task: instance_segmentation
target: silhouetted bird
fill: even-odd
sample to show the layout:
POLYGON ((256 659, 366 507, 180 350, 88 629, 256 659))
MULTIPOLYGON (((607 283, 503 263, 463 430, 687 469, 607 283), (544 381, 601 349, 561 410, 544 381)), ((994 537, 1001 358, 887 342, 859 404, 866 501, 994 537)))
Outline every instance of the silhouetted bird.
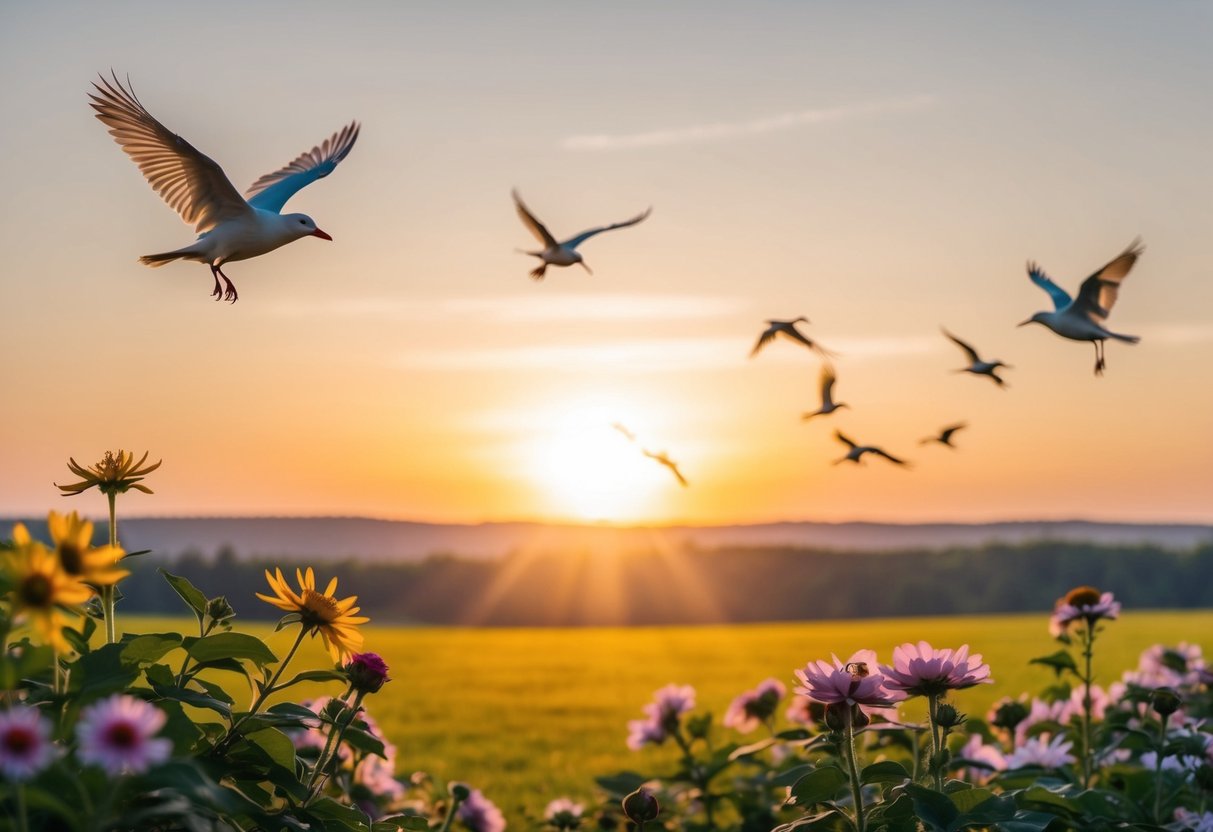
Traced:
POLYGON ((567 267, 579 263, 588 273, 593 274, 576 247, 595 235, 608 231, 638 224, 651 214, 651 207, 635 217, 628 220, 587 230, 562 242, 557 241, 543 224, 529 211, 516 189, 512 193, 518 214, 525 225, 544 247, 541 251, 527 251, 519 249, 520 252, 539 258, 543 262, 529 274, 534 280, 543 280, 547 266, 567 267))
POLYGON ((977 375, 983 375, 989 377, 1001 387, 1005 386, 1004 380, 996 374, 996 370, 1001 367, 1010 369, 1012 367, 999 360, 988 362, 981 359, 973 347, 941 327, 943 334, 964 352, 970 361, 970 366, 959 369, 955 372, 966 372, 977 375))
POLYGON ((665 452, 653 452, 642 449, 642 453, 647 457, 656 461, 670 470, 678 480, 682 486, 687 487, 689 484, 680 471, 676 463, 670 459, 665 452))
POLYGON ((801 419, 808 420, 819 415, 827 415, 841 408, 850 408, 846 403, 834 402, 832 396, 833 387, 836 381, 836 374, 831 365, 827 364, 822 367, 820 379, 821 397, 822 403, 820 408, 816 411, 804 413, 801 419))
POLYGON ((835 465, 848 461, 859 463, 863 455, 870 453, 884 458, 898 465, 909 467, 908 463, 889 454, 879 447, 873 446, 863 446, 859 445, 844 435, 840 431, 836 431, 835 436, 837 440, 848 446, 849 450, 846 456, 834 461, 835 465))
POLYGON ((829 352, 803 334, 795 327, 798 322, 810 323, 806 317, 799 317, 791 320, 767 320, 768 327, 759 337, 750 354, 751 358, 755 356, 769 343, 781 334, 813 350, 824 357, 829 355, 829 352))
POLYGON ((925 445, 933 442, 937 442, 952 448, 955 448, 952 442, 953 435, 958 431, 967 427, 967 423, 962 422, 943 428, 939 435, 923 438, 918 444, 925 445))

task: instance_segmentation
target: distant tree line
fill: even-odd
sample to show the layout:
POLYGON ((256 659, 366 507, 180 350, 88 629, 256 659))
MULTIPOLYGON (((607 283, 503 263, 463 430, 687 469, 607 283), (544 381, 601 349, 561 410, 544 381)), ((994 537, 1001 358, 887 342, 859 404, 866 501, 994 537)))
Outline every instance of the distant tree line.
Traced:
MULTIPOLYGON (((339 576, 338 596, 357 594, 363 611, 378 621, 501 626, 636 625, 801 620, 1050 610, 1055 599, 1074 586, 1085 584, 1112 591, 1130 608, 1192 608, 1213 606, 1213 544, 1179 552, 1147 545, 1113 546, 1045 541, 1027 544, 880 553, 784 548, 730 548, 608 555, 584 552, 537 555, 517 554, 491 561, 437 555, 419 563, 387 565, 347 561, 318 564, 318 583, 339 576)), ((273 619, 277 613, 252 595, 265 589, 264 569, 279 566, 292 577, 296 564, 247 562, 228 549, 213 559, 188 554, 162 565, 153 554, 133 560, 122 609, 130 612, 177 613, 184 609, 155 569, 160 565, 187 577, 208 594, 226 592, 241 616, 273 619)))

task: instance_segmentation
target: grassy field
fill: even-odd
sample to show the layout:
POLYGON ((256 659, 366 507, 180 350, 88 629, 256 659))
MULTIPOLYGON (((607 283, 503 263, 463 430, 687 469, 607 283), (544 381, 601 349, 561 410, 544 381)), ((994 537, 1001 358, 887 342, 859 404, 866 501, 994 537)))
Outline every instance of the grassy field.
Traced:
MULTIPOLYGON (((968 643, 991 664, 995 684, 963 692, 956 701, 961 710, 980 716, 996 698, 1039 689, 1050 682, 1051 671, 1025 662, 1058 649, 1046 632, 1047 615, 1025 615, 724 626, 616 629, 489 629, 366 627, 366 648, 384 655, 394 680, 368 701, 370 710, 400 750, 399 775, 423 769, 441 780, 460 779, 484 790, 518 827, 524 812, 538 813, 550 798, 562 795, 592 798, 593 776, 629 767, 658 773, 672 764, 669 749, 648 749, 635 755, 624 746, 627 720, 641 717, 640 709, 655 689, 671 681, 695 686, 699 709, 722 715, 733 695, 771 675, 793 687, 793 669, 836 651, 844 660, 854 649, 873 648, 887 662, 894 644, 923 638, 938 647, 968 643)), ((1156 642, 1199 641, 1213 631, 1213 611, 1177 613, 1131 612, 1109 625, 1097 646, 1096 671, 1100 682, 1111 682, 1136 663, 1139 651, 1156 642)), ((328 657, 311 644, 291 667, 324 666, 328 657)), ((127 619, 127 629, 146 633, 167 628, 168 621, 127 619)), ((290 632, 269 637, 280 656, 290 644, 290 632)), ((265 635, 270 628, 254 626, 240 628, 265 635)))

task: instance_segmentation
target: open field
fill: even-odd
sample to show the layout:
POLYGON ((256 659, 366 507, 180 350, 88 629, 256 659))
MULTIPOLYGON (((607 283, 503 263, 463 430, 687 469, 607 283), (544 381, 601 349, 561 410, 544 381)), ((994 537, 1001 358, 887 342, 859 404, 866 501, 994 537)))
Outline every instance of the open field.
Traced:
MULTIPOLYGON (((628 767, 660 773, 673 757, 667 749, 650 749, 635 755, 624 746, 627 720, 641 717, 640 709, 656 688, 672 681, 695 686, 699 708, 721 715, 735 694, 771 675, 793 685, 792 669, 836 651, 843 659, 854 650, 870 646, 887 662, 894 644, 923 638, 940 647, 968 643, 991 664, 995 684, 966 691, 956 699, 961 710, 980 716, 997 697, 1037 690, 1049 682, 1052 672, 1025 662, 1058 649, 1046 632, 1047 615, 1028 615, 665 628, 494 629, 366 627, 366 648, 381 653, 391 666, 393 681, 369 700, 369 709, 400 749, 399 774, 422 769, 441 779, 461 779, 483 789, 515 822, 557 796, 592 797, 593 776, 628 767)), ((1107 684, 1136 663, 1139 651, 1156 642, 1205 641, 1213 629, 1213 612, 1133 612, 1110 624, 1097 646, 1096 667, 1099 680, 1107 684)), ((323 666, 328 658, 316 645, 307 645, 292 667, 323 666)), ((123 622, 130 631, 153 632, 167 627, 165 620, 128 618, 123 622)), ((269 636, 280 656, 290 644, 290 631, 269 636)), ((271 628, 253 624, 243 629, 263 634, 271 628)))

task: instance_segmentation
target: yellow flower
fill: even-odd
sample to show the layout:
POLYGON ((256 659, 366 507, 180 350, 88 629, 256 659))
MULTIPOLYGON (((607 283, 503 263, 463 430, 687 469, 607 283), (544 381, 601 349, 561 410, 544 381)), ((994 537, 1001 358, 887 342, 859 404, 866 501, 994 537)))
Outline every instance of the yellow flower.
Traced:
POLYGON ((146 467, 142 467, 148 456, 147 451, 138 462, 134 461, 133 453, 122 450, 115 452, 107 451, 101 461, 95 465, 86 468, 77 463, 73 458, 69 458, 68 468, 76 475, 82 477, 82 482, 57 487, 67 496, 79 494, 94 486, 107 495, 122 493, 131 488, 150 494, 154 492, 139 483, 149 473, 157 469, 161 464, 162 460, 146 467))
POLYGON ((95 591, 76 577, 65 572, 58 558, 43 543, 32 540, 24 524, 17 523, 14 527, 12 537, 16 549, 4 560, 11 588, 12 613, 14 621, 22 624, 27 618, 36 632, 58 652, 69 652, 72 648, 60 631, 68 623, 67 614, 79 616, 83 612, 77 607, 89 600, 95 591))
POLYGON ((112 585, 129 575, 129 571, 118 568, 117 564, 125 554, 121 548, 112 546, 92 547, 93 523, 82 519, 74 511, 67 516, 51 511, 48 517, 48 527, 55 546, 55 553, 64 572, 88 584, 95 586, 112 585))
POLYGON ((296 569, 299 593, 292 590, 279 567, 273 575, 266 569, 265 575, 274 596, 255 593, 258 598, 286 612, 299 614, 304 629, 319 632, 333 660, 337 663, 361 649, 364 640, 357 626, 366 623, 370 618, 355 615, 360 609, 354 605, 358 597, 354 596, 338 601, 334 594, 337 586, 337 577, 332 579, 323 592, 317 592, 313 569, 309 567, 306 572, 296 569))

